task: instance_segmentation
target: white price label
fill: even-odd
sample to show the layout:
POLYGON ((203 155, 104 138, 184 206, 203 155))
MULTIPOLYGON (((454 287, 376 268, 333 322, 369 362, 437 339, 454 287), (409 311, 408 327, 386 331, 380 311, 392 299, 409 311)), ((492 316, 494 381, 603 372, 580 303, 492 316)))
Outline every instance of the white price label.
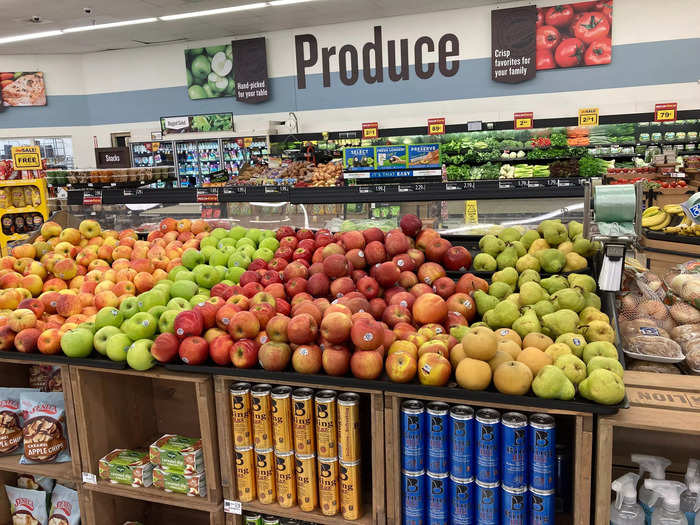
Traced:
POLYGON ((96 475, 88 472, 82 472, 82 481, 85 483, 93 484, 97 484, 97 479, 96 475))
POLYGON ((240 501, 236 501, 224 499, 224 513, 237 514, 239 515, 242 514, 242 505, 240 501))

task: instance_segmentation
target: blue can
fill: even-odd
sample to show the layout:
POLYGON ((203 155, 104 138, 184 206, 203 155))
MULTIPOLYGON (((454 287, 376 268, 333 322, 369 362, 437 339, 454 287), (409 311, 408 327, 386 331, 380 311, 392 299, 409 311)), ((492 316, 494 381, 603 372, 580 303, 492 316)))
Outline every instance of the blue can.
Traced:
POLYGON ((534 414, 530 416, 528 430, 530 469, 529 484, 535 489, 541 491, 555 490, 556 476, 556 436, 555 421, 552 416, 545 414, 534 414))
POLYGON ((492 483, 486 483, 482 482, 477 479, 475 483, 475 513, 476 525, 500 525, 500 485, 498 482, 492 483))
POLYGON ((555 521, 555 490, 541 491, 530 486, 529 495, 529 505, 528 509, 531 525, 554 525, 555 521))
POLYGON ((426 477, 424 471, 413 472, 409 471, 402 471, 402 521, 404 525, 425 525, 425 507, 426 489, 425 485, 426 477))
POLYGON ((527 459, 528 455, 527 438, 527 417, 523 414, 512 412, 508 412, 502 416, 501 423, 501 482, 503 486, 507 486, 513 488, 519 488, 526 487, 528 482, 527 477, 527 459))
POLYGON ((451 475, 450 478, 450 525, 472 525, 475 523, 474 514, 474 499, 475 497, 474 478, 461 479, 451 475))
POLYGON ((430 525, 448 525, 450 516, 450 502, 449 498, 450 494, 450 481, 448 473, 437 473, 427 472, 427 500, 426 523, 430 525))
POLYGON ((427 404, 426 410, 427 428, 427 459, 429 472, 441 474, 445 473, 449 473, 449 405, 442 402, 432 402, 427 404))
POLYGON ((500 482, 500 477, 499 467, 500 461, 500 415, 498 411, 491 409, 479 409, 476 414, 476 480, 486 483, 500 482))
POLYGON ((501 491, 501 525, 527 525, 527 516, 528 500, 527 487, 513 488, 502 484, 501 491))
POLYGON ((450 459, 450 475, 462 479, 468 479, 474 476, 473 454, 474 440, 474 412, 472 408, 464 405, 456 405, 451 407, 449 417, 450 423, 449 427, 450 445, 449 455, 450 459))
POLYGON ((402 469, 408 471, 414 472, 425 470, 425 444, 426 422, 424 405, 421 401, 413 400, 407 400, 402 403, 401 410, 402 444, 402 469))

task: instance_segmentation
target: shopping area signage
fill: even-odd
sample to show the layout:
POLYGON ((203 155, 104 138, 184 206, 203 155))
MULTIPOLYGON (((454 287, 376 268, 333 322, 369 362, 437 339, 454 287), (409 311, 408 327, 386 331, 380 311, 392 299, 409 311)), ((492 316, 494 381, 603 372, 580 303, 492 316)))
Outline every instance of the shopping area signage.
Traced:
POLYGON ((11 148, 11 153, 13 164, 15 170, 31 170, 42 169, 42 160, 39 146, 20 146, 11 148))
POLYGON ((161 117, 160 120, 162 134, 191 133, 221 131, 233 131, 233 117, 232 113, 216 113, 209 114, 182 116, 161 117))

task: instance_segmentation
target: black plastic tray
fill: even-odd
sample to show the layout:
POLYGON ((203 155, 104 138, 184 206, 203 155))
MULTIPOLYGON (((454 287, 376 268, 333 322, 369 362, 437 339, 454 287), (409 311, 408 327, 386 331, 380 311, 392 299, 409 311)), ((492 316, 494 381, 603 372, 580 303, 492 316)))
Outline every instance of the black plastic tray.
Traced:
POLYGON ((126 362, 116 362, 109 359, 94 351, 91 355, 85 358, 66 358, 68 363, 77 366, 87 366, 99 368, 119 370, 128 368, 126 362))
POLYGON ((39 363, 52 364, 66 364, 69 362, 69 358, 63 354, 49 355, 38 353, 26 353, 15 351, 0 351, 0 359, 10 359, 28 361, 39 363))
POLYGON ((652 240, 656 240, 676 243, 687 244, 700 245, 700 236, 691 236, 672 234, 657 232, 651 230, 645 229, 643 235, 647 238, 652 240))

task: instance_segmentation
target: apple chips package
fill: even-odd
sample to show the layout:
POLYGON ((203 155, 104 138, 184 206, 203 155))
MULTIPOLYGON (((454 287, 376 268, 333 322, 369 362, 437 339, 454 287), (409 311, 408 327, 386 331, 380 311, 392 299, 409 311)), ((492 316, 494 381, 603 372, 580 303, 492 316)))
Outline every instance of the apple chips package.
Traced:
POLYGON ((16 388, 0 388, 0 456, 18 454, 22 453, 22 430, 23 422, 22 411, 20 405, 20 396, 22 392, 38 392, 34 389, 16 388))
POLYGON ((24 452, 20 460, 20 464, 49 463, 56 463, 67 462, 71 460, 68 444, 68 436, 66 424, 65 405, 63 393, 59 392, 21 392, 20 397, 20 405, 24 419, 23 430, 24 452))
POLYGON ((48 521, 47 512, 46 493, 43 491, 24 489, 13 487, 6 485, 5 488, 10 505, 10 509, 12 520, 12 525, 47 525, 48 521))
POLYGON ((71 489, 57 483, 51 496, 51 506, 49 514, 48 525, 79 525, 80 521, 80 511, 77 491, 71 489))

